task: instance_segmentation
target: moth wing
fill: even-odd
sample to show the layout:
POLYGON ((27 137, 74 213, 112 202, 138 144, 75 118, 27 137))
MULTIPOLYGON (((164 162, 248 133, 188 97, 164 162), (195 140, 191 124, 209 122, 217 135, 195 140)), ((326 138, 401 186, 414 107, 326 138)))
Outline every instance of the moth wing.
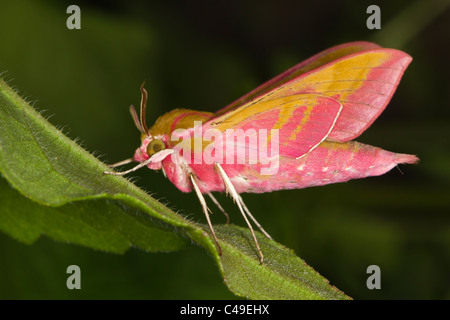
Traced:
POLYGON ((411 61, 411 57, 404 52, 392 49, 377 49, 361 52, 344 57, 301 76, 291 81, 267 94, 275 97, 306 92, 326 95, 337 100, 344 106, 335 126, 328 139, 340 142, 345 142, 354 139, 363 133, 376 119, 384 110, 394 93, 406 68, 411 61))
POLYGON ((216 115, 220 115, 237 108, 252 100, 265 94, 291 80, 300 76, 305 73, 320 67, 333 61, 348 55, 362 51, 380 48, 378 45, 370 42, 358 41, 360 42, 352 42, 334 46, 316 54, 306 60, 301 62, 275 77, 269 80, 217 112, 216 115))
MULTIPOLYGON (((342 105, 336 100, 326 96, 314 94, 302 94, 283 97, 256 103, 252 108, 238 108, 222 116, 215 118, 204 124, 204 130, 213 129, 218 130, 223 133, 221 143, 228 143, 232 141, 234 149, 237 153, 245 152, 257 154, 262 147, 268 150, 278 150, 278 155, 295 158, 300 157, 312 150, 328 137, 334 126, 342 109, 342 105)), ((219 144, 215 147, 224 147, 219 144)))
POLYGON ((239 108, 251 108, 260 103, 268 100, 272 100, 287 96, 305 93, 313 93, 328 96, 340 102, 343 107, 341 114, 328 138, 335 141, 343 142, 352 140, 362 134, 384 110, 395 91, 406 68, 412 59, 409 55, 401 51, 391 49, 375 48, 346 55, 305 73, 298 75, 293 71, 288 77, 296 76, 280 85, 278 81, 274 81, 275 87, 268 86, 271 90, 266 92, 241 106, 239 108))

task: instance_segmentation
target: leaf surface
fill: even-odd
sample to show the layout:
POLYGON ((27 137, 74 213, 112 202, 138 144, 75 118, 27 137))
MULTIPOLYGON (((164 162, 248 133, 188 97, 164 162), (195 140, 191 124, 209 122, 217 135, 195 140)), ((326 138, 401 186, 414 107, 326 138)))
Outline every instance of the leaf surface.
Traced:
POLYGON ((265 264, 260 265, 249 231, 233 225, 220 225, 216 226, 223 252, 222 256, 218 255, 213 241, 204 225, 194 223, 177 214, 122 177, 102 175, 108 167, 63 134, 49 123, 0 79, 0 171, 2 175, 0 182, 0 230, 25 243, 31 244, 43 234, 58 241, 73 243, 108 252, 124 253, 131 245, 150 252, 179 250, 192 240, 205 248, 212 255, 218 266, 225 283, 235 294, 252 299, 349 299, 346 295, 329 285, 327 281, 290 250, 258 233, 260 244, 266 258, 265 264))

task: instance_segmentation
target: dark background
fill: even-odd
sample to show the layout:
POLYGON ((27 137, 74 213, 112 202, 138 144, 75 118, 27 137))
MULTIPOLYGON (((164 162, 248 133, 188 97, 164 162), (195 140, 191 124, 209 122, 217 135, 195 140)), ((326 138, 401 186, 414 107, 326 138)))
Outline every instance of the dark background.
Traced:
MULTIPOLYGON (((391 103, 371 128, 356 140, 392 151, 416 154, 422 159, 418 166, 402 166, 383 176, 316 188, 243 196, 249 208, 274 239, 292 249, 333 284, 355 299, 450 299, 450 194, 449 91, 450 24, 449 1, 247 1, 197 1, 178 3, 167 1, 29 1, 1 1, 0 6, 0 71, 5 79, 47 116, 71 138, 78 138, 85 148, 111 163, 130 157, 139 143, 139 134, 128 114, 128 105, 139 103, 139 86, 145 80, 149 95, 148 122, 152 124, 158 116, 176 107, 189 108, 214 112, 289 67, 330 46, 357 40, 373 41, 383 46, 404 50, 415 59, 406 72, 391 103), (81 30, 68 30, 66 8, 71 3, 81 7, 81 30), (381 269, 381 290, 368 290, 366 285, 368 265, 378 265, 381 269), (381 30, 368 30, 366 8, 377 3, 381 9, 381 30)), ((0 233, 0 298, 5 299, 129 299, 231 299, 235 297, 225 286, 213 261, 202 248, 192 245, 179 252, 152 254, 133 249, 121 256, 54 241, 44 237, 29 247, 0 233), (66 267, 72 264, 80 265, 82 275, 82 290, 71 291, 66 288, 66 267)), ((183 194, 159 173, 143 169, 134 175, 138 184, 175 209, 201 222, 205 222, 195 194, 183 194)), ((230 199, 218 196, 230 214, 234 224, 245 225, 230 199)), ((223 217, 218 214, 213 216, 214 223, 224 223, 223 217)))

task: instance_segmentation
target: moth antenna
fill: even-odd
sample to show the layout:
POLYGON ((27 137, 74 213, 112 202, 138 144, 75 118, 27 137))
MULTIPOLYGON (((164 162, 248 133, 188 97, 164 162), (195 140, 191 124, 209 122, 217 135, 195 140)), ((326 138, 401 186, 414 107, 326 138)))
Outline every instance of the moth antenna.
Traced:
POLYGON ((140 122, 139 117, 137 114, 135 107, 132 105, 130 105, 130 112, 134 122, 139 131, 143 134, 145 134, 144 130, 140 122))
POLYGON ((140 113, 140 121, 143 132, 144 133, 148 136, 149 135, 149 131, 146 122, 146 106, 147 102, 148 94, 145 88, 144 89, 145 82, 143 82, 140 88, 141 94, 140 113))

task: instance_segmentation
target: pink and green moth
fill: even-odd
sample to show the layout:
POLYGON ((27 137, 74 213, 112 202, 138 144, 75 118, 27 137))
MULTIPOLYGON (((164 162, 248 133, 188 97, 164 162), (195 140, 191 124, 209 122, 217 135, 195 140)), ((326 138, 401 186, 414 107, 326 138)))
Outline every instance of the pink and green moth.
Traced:
POLYGON ((363 133, 383 111, 394 93, 405 70, 413 58, 399 50, 383 48, 370 42, 354 42, 336 46, 315 55, 272 79, 215 113, 181 109, 175 109, 159 117, 149 130, 145 118, 147 91, 141 86, 140 118, 132 105, 130 110, 135 123, 141 134, 141 145, 136 151, 134 157, 110 166, 113 167, 135 161, 140 163, 131 169, 123 172, 105 172, 105 174, 124 175, 145 166, 153 170, 161 170, 176 187, 183 192, 195 192, 199 199, 211 233, 220 255, 221 249, 209 216, 209 209, 203 194, 208 195, 224 214, 228 217, 211 192, 226 192, 233 198, 251 231, 259 258, 263 263, 263 257, 249 217, 265 236, 270 237, 253 216, 244 203, 240 194, 246 192, 261 193, 287 189, 297 189, 381 175, 402 163, 416 163, 419 159, 413 155, 395 153, 357 142, 353 140, 363 133), (193 161, 203 152, 213 156, 222 154, 222 159, 229 155, 229 146, 237 153, 246 155, 266 149, 274 145, 277 152, 268 156, 272 161, 277 160, 277 169, 269 174, 261 174, 268 163, 259 158, 248 161, 193 161), (251 134, 240 140, 227 140, 230 132, 263 132, 267 133, 265 141, 252 139, 251 134), (190 148, 178 149, 181 140, 190 148))

